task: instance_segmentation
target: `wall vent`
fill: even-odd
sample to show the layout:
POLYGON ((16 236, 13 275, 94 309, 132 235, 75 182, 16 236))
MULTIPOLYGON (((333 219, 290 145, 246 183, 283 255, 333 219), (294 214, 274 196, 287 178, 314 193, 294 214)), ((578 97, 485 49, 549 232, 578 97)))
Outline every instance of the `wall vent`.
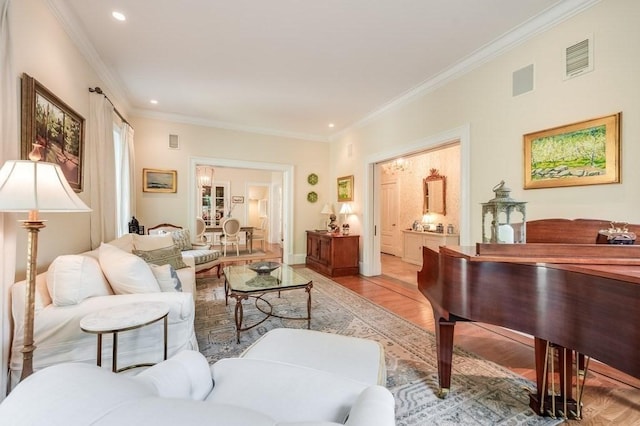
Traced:
POLYGON ((569 79, 589 72, 593 70, 593 38, 589 37, 564 49, 563 53, 564 59, 563 63, 565 68, 564 73, 564 79, 569 79))
POLYGON ((169 137, 169 149, 179 149, 179 140, 178 135, 170 134, 169 137))
POLYGON ((534 88, 534 64, 529 65, 513 72, 512 79, 512 96, 516 96, 532 91, 534 88))

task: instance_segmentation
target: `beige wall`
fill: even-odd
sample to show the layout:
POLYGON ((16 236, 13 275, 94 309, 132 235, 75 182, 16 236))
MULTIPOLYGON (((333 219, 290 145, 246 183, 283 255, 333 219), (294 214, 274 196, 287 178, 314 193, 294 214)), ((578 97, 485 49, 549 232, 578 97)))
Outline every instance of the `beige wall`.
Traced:
MULTIPOLYGON (((143 224, 170 223, 189 223, 188 206, 188 178, 190 159, 195 157, 290 165, 294 166, 293 187, 293 207, 295 212, 293 222, 293 253, 298 262, 303 262, 306 244, 304 230, 317 228, 323 217, 320 212, 324 203, 332 202, 332 186, 329 177, 329 143, 261 135, 222 129, 185 124, 139 117, 133 117, 131 122, 135 130, 135 151, 137 176, 142 177, 142 168, 173 169, 178 171, 178 190, 176 194, 137 193, 137 216, 143 224), (169 134, 179 135, 180 150, 168 149, 169 134), (312 186, 307 183, 307 175, 314 172, 320 177, 318 185, 312 186), (314 190, 318 195, 318 201, 314 204, 307 201, 307 192, 314 190)), ((240 195, 239 189, 232 187, 232 195, 240 195)))
MULTIPOLYGON (((473 243, 481 238, 481 203, 493 198, 492 188, 503 179, 513 190, 511 196, 520 201, 527 201, 527 212, 530 219, 553 217, 577 218, 584 217, 640 222, 640 210, 637 184, 640 180, 640 169, 634 165, 640 154, 640 145, 635 142, 640 130, 640 80, 636 74, 640 64, 640 51, 637 47, 640 31, 636 19, 640 14, 640 3, 635 0, 604 0, 599 4, 432 92, 419 97, 343 134, 332 144, 331 155, 335 176, 355 174, 355 204, 363 203, 367 188, 363 178, 367 159, 385 151, 415 146, 416 142, 468 124, 470 129, 469 212, 470 229, 462 229, 473 243), (523 134, 613 113, 622 111, 622 180, 620 184, 529 190, 523 190, 523 134), (566 81, 562 77, 562 49, 591 34, 595 41, 595 71, 566 81), (535 64, 535 91, 517 97, 511 97, 512 72, 529 64, 535 64)), ((363 228, 365 239, 372 234, 363 228)))

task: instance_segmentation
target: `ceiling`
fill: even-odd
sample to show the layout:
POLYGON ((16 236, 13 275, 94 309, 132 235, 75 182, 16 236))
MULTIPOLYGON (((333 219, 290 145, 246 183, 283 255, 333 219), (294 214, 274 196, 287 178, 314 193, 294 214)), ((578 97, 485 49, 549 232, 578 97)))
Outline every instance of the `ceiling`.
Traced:
POLYGON ((575 13, 592 0, 218 0, 47 0, 73 39, 104 81, 103 90, 135 115, 171 119, 185 122, 278 135, 324 140, 347 128, 364 122, 375 114, 464 71, 543 29, 575 13), (127 19, 121 23, 110 16, 114 10, 124 13, 127 19))

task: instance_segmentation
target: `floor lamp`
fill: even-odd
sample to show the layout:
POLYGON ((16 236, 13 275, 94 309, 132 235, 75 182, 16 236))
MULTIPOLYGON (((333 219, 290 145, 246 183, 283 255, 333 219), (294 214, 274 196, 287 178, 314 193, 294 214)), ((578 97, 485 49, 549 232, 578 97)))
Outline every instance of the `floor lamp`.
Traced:
POLYGON ((35 280, 37 272, 37 250, 38 232, 45 227, 44 220, 38 219, 38 212, 86 212, 90 210, 74 192, 68 183, 59 165, 51 163, 26 160, 11 160, 6 162, 0 170, 0 212, 28 212, 28 219, 20 221, 28 233, 26 281, 27 285, 27 296, 25 300, 25 314, 23 354, 23 366, 20 381, 29 376, 33 371, 33 354, 35 347, 33 340, 34 328, 35 286, 35 280))

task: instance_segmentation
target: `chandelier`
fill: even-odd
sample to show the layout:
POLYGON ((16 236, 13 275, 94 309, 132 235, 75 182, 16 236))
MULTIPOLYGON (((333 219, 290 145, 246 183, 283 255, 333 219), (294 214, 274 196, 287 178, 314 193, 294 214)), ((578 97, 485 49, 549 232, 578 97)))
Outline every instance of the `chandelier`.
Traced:
POLYGON ((385 171, 391 174, 408 171, 410 170, 410 161, 402 158, 398 158, 390 162, 382 165, 385 171))
POLYGON ((213 183, 214 168, 207 166, 196 166, 196 177, 199 188, 211 187, 213 183))

